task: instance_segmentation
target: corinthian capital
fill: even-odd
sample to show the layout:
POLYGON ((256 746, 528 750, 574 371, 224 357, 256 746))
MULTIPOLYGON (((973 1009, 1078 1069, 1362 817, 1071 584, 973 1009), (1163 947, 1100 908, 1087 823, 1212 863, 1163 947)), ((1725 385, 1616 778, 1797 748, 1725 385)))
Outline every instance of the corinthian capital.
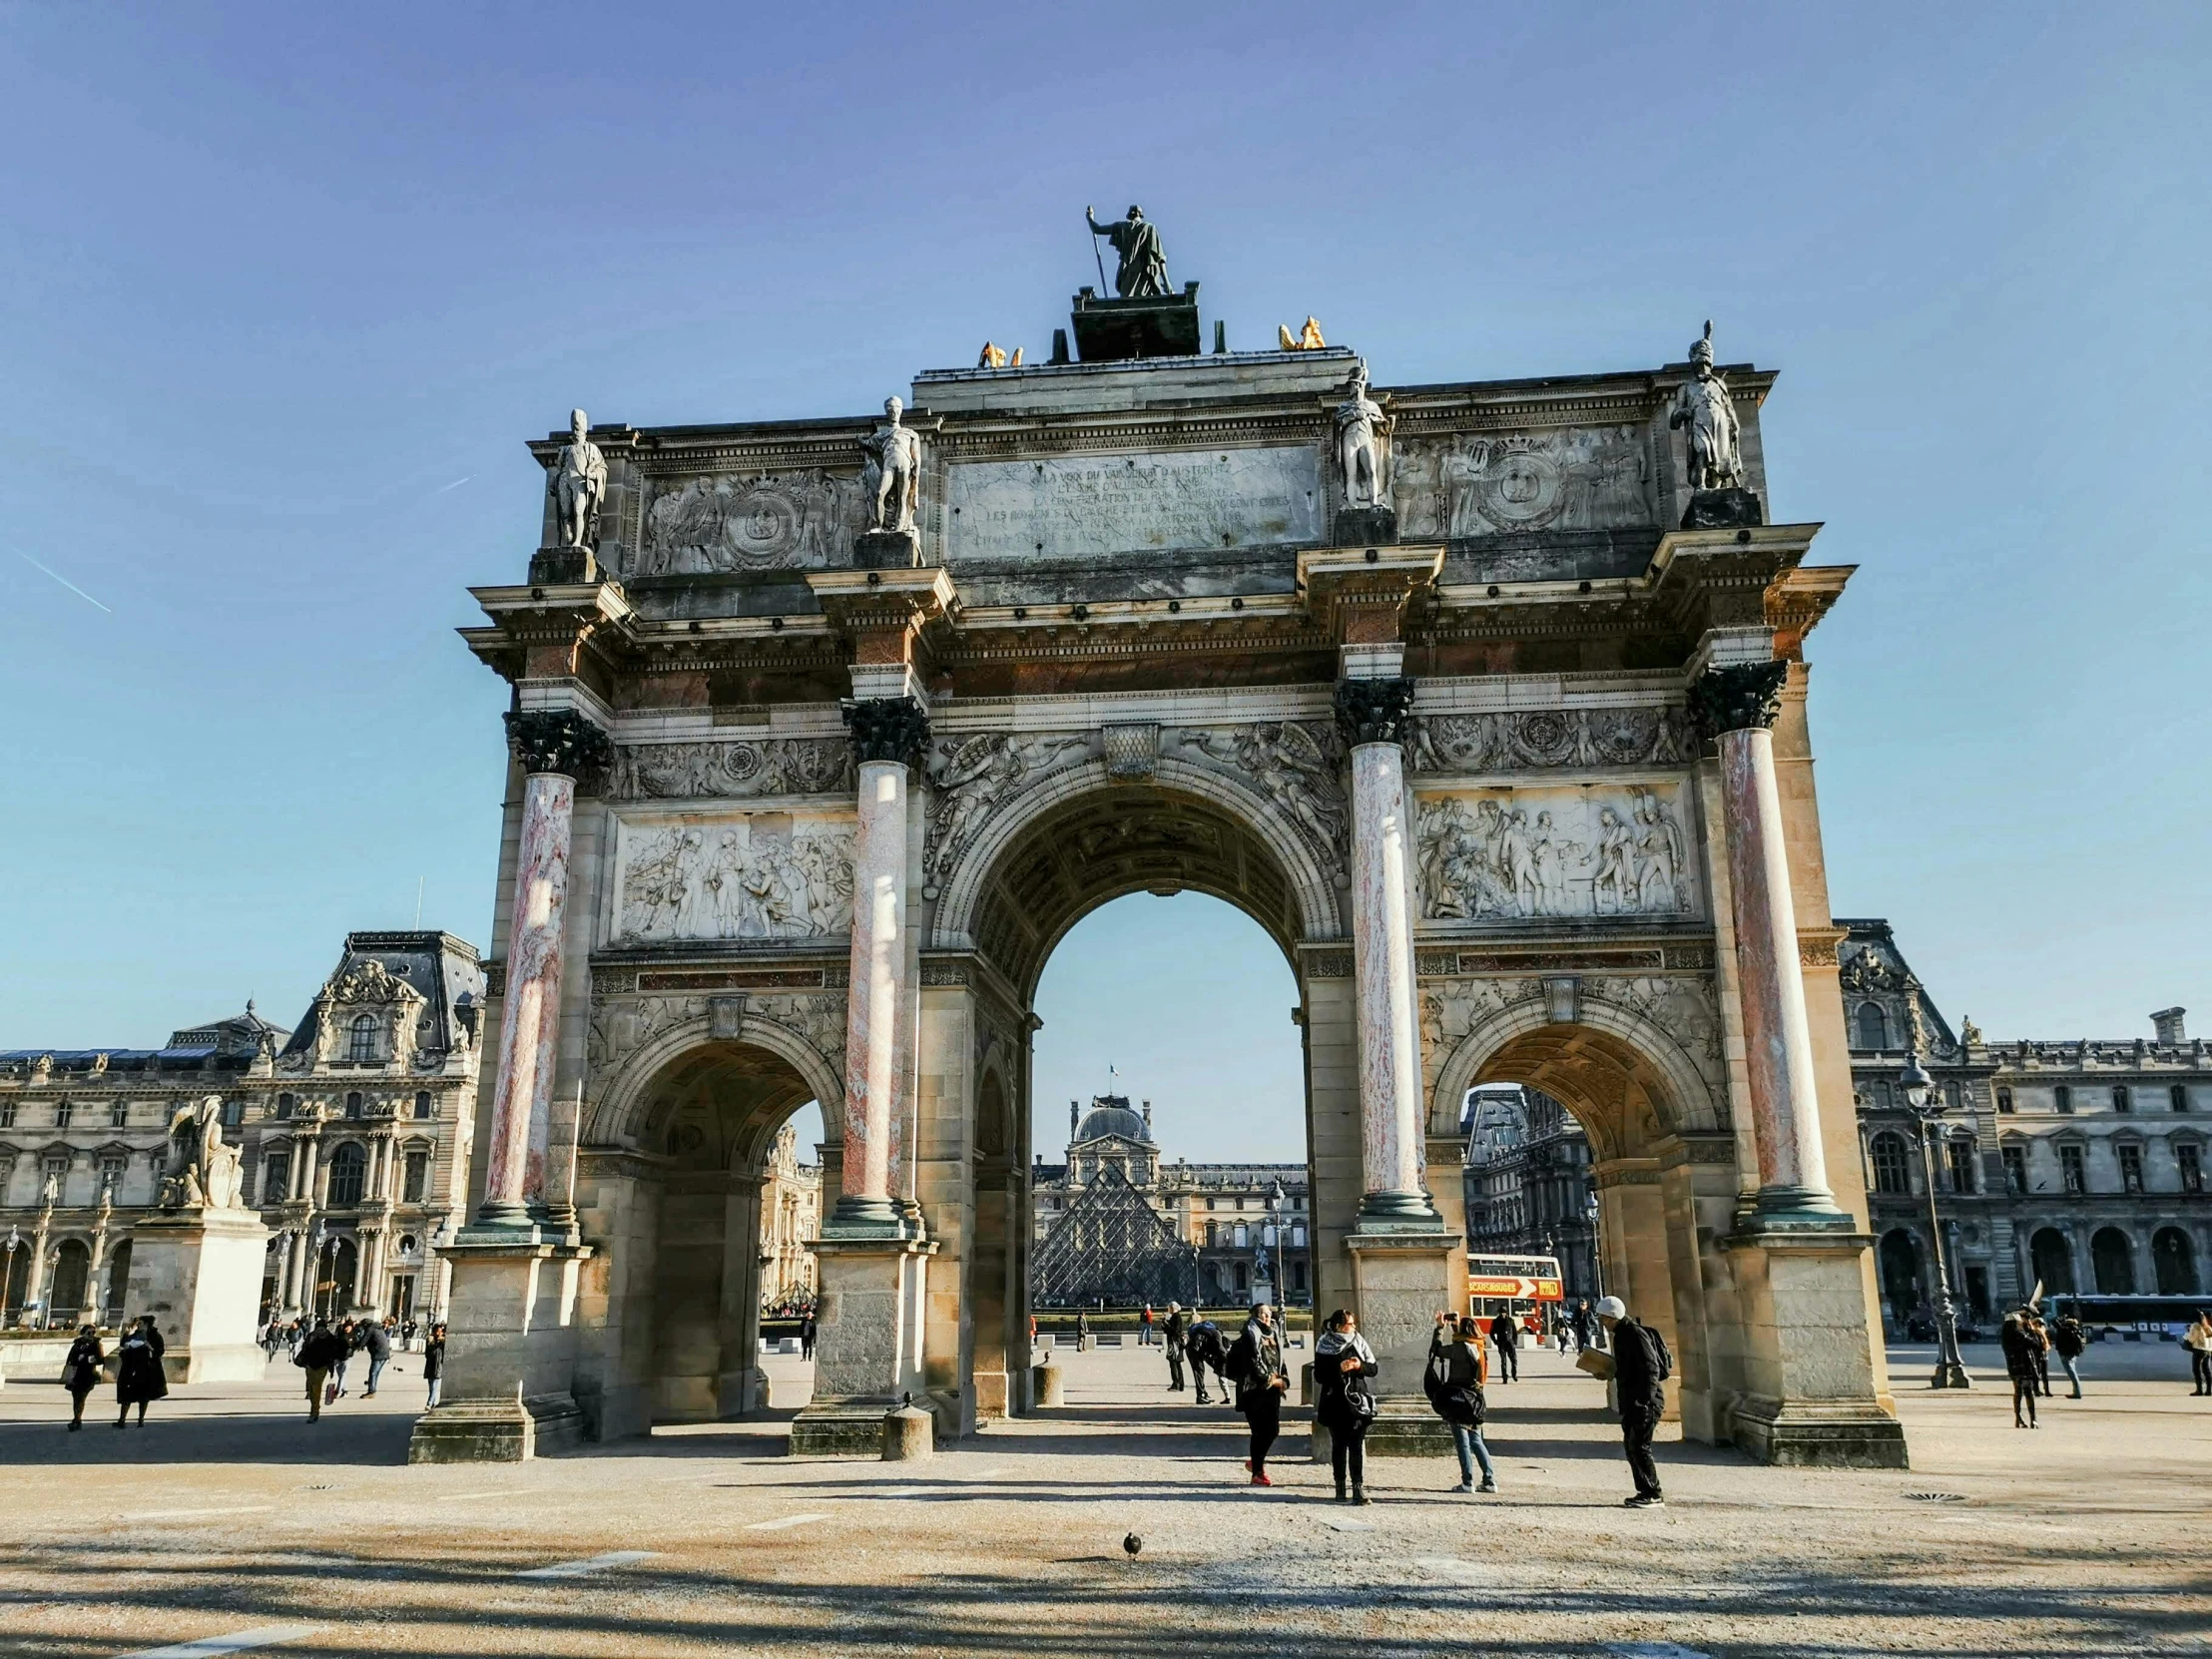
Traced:
POLYGON ((1710 739, 1731 731, 1770 729, 1777 717, 1789 666, 1783 660, 1712 668, 1690 686, 1690 708, 1702 734, 1710 739))
POLYGON ((1383 679, 1349 679, 1338 682, 1335 697, 1335 713, 1341 734, 1350 747, 1376 743, 1401 743, 1410 737, 1414 681, 1403 677, 1383 679))
POLYGON ((859 699, 844 704, 840 713, 851 735, 857 762, 886 761, 912 766, 917 762, 931 735, 926 710, 912 698, 859 699))
POLYGON ((504 717, 508 742, 513 755, 529 774, 548 773, 576 778, 589 768, 602 766, 611 758, 612 748, 606 733, 589 720, 571 710, 542 710, 507 713, 504 717))

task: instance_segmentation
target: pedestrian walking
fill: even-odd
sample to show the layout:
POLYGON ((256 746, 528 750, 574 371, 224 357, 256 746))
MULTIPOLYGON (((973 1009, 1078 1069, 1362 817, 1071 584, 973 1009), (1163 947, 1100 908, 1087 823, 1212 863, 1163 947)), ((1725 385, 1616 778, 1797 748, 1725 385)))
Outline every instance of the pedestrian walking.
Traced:
POLYGON ((2212 1395, 2212 1311, 2201 1310, 2198 1319, 2184 1335, 2183 1344, 2190 1354, 2192 1363, 2193 1395, 2212 1395))
POLYGON ((139 1425, 144 1426, 147 1408, 152 1401, 166 1396, 168 1389, 163 1356, 167 1347, 152 1315, 142 1315, 118 1348, 117 1395, 120 1409, 115 1427, 125 1428, 131 1405, 137 1404, 139 1425))
POLYGON ((1154 1311, 1148 1302, 1143 1307, 1141 1317, 1140 1346, 1151 1346, 1154 1339, 1154 1311))
POLYGON ((1235 1383, 1237 1409, 1248 1419, 1250 1454, 1247 1461, 1253 1486, 1273 1486, 1265 1467, 1267 1454, 1280 1433, 1280 1408, 1288 1383, 1270 1304, 1254 1304, 1250 1318, 1226 1359, 1226 1382, 1235 1383))
POLYGON ((1491 1346, 1494 1353, 1497 1378, 1501 1383, 1517 1381, 1517 1354, 1519 1333, 1510 1310, 1492 1319, 1490 1328, 1491 1346))
POLYGON ((389 1331, 383 1326, 372 1321, 364 1321, 357 1334, 357 1345, 360 1351, 366 1354, 368 1361, 368 1376, 362 1398, 375 1396, 381 1373, 390 1360, 391 1348, 389 1331))
POLYGON ((85 1402, 101 1380, 105 1359, 95 1326, 89 1323, 82 1326, 65 1359, 60 1382, 72 1398, 73 1410, 69 1431, 81 1431, 85 1402))
POLYGON ((346 1372, 351 1356, 358 1349, 354 1321, 348 1317, 341 1320, 332 1333, 342 1345, 342 1351, 331 1369, 336 1388, 335 1397, 344 1397, 346 1393, 346 1372))
POLYGON ((318 1421, 325 1401, 325 1389, 333 1371, 341 1370, 347 1353, 345 1339, 329 1327, 326 1319, 317 1318, 313 1331, 301 1344, 293 1363, 303 1370, 310 1421, 318 1421))
POLYGON ((424 1349, 424 1378, 427 1388, 426 1409, 436 1407, 440 1399, 446 1341, 446 1326, 440 1322, 430 1327, 424 1349))
POLYGON ((1185 1364, 1185 1347, 1191 1327, 1191 1315, 1176 1302, 1171 1301, 1168 1307, 1164 1333, 1166 1354, 1170 1376, 1169 1391, 1186 1391, 1185 1364))
POLYGON ((814 1356, 818 1332, 818 1326, 814 1313, 810 1310, 802 1315, 799 1334, 802 1347, 802 1359, 810 1362, 814 1356))
POLYGON ((2012 1387, 2015 1427, 2036 1428, 2036 1399, 2038 1391, 2038 1369, 2041 1357, 2040 1342, 2031 1329, 2032 1314, 2024 1308, 2007 1315, 2000 1328, 1999 1342, 2012 1387))
POLYGON ((1587 1299, 1579 1299, 1569 1321, 1577 1350, 1587 1351, 1591 1348, 1592 1337, 1592 1316, 1587 1299))
POLYGON ((2050 1345, 2071 1384, 2071 1398, 2078 1399, 2082 1397, 2081 1380, 2076 1363, 2086 1350, 2086 1334, 2078 1319, 2071 1315, 2064 1315, 2052 1322, 2049 1334, 2050 1345))
POLYGON ((1462 1477, 1456 1492, 1496 1492, 1495 1471, 1481 1431, 1487 1414, 1483 1385, 1488 1366, 1477 1321, 1470 1316, 1455 1321, 1447 1311, 1436 1316, 1423 1387, 1430 1404, 1451 1431, 1462 1477), (1478 1463, 1482 1474, 1480 1486, 1475 1484, 1474 1471, 1478 1463))
POLYGON ((1211 1369, 1225 1403, 1233 1397, 1227 1371, 1229 1346, 1214 1321, 1201 1320, 1193 1325, 1185 1348, 1196 1383, 1196 1403, 1202 1406, 1212 1403, 1207 1386, 1207 1373, 1211 1369))
POLYGON ((1624 1504, 1629 1507, 1662 1506, 1665 1499, 1650 1445, 1665 1402, 1662 1384, 1672 1374, 1672 1357, 1661 1335, 1647 1324, 1631 1319, 1621 1298, 1608 1296, 1599 1300, 1596 1310, 1600 1325, 1611 1344, 1614 1380, 1626 1455, 1637 1490, 1624 1504))
POLYGON ((1333 1312, 1316 1346, 1315 1376, 1316 1395, 1315 1419, 1329 1430, 1337 1499, 1346 1502, 1349 1471, 1351 1502, 1359 1506, 1371 1503, 1365 1487, 1365 1438, 1378 1410, 1371 1380, 1381 1369, 1372 1349, 1358 1333, 1356 1316, 1348 1310, 1333 1312))
POLYGON ((2043 1397, 2051 1397, 2052 1392, 2049 1382, 2048 1357, 2051 1345, 2047 1326, 2033 1306, 2022 1309, 2022 1322, 2032 1341, 2033 1347, 2032 1355, 2038 1392, 2043 1397))
POLYGON ((1088 1352, 1090 1329, 1087 1314, 1079 1309, 1075 1318, 1075 1332, 1077 1339, 1078 1352, 1088 1352))

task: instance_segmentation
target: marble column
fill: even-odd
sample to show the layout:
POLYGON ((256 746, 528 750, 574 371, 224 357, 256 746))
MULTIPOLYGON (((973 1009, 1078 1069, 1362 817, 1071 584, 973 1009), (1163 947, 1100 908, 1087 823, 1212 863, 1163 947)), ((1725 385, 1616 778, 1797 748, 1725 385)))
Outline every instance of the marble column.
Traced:
POLYGON ((1711 669, 1692 685, 1693 708, 1719 750, 1724 822, 1752 1114, 1760 1169, 1755 1226, 1850 1228, 1850 1219, 1837 1207, 1826 1176, 1815 1069, 1772 734, 1789 665, 1781 661, 1711 669))
POLYGON ((1364 1181, 1360 1226, 1365 1229, 1412 1224, 1432 1230, 1440 1221, 1423 1185, 1421 1081, 1410 892, 1411 839, 1401 741, 1411 714, 1412 682, 1406 679, 1347 680, 1338 686, 1337 717, 1352 753, 1352 904, 1364 1181))
POLYGON ((858 758, 857 824, 854 856, 854 899, 850 946, 841 1192, 824 1228, 826 1237, 895 1236, 902 1223, 890 1186, 892 1148, 902 1102, 900 1020, 907 992, 908 770, 928 740, 926 712, 914 699, 859 700, 845 710, 858 758))
POLYGON ((532 1226, 531 1196, 542 1184, 542 1168, 533 1169, 532 1125, 549 1117, 558 1039, 563 956, 562 938, 576 775, 602 761, 610 747, 603 731, 571 710, 546 710, 506 715, 510 748, 526 772, 517 862, 506 944, 502 1021, 497 1076, 486 1153, 486 1187, 475 1227, 521 1231, 532 1226))

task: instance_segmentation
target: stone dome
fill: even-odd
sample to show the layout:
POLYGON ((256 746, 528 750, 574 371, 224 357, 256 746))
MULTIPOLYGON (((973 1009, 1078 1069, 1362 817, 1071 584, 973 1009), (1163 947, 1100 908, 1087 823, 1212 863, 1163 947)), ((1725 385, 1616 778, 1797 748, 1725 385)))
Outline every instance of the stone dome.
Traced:
POLYGON ((1150 1129, 1139 1112, 1131 1108, 1126 1097, 1107 1095, 1094 1098, 1091 1109, 1083 1115, 1073 1138, 1075 1143, 1087 1142, 1108 1136, 1118 1136, 1131 1141, 1150 1144, 1152 1140, 1150 1129))

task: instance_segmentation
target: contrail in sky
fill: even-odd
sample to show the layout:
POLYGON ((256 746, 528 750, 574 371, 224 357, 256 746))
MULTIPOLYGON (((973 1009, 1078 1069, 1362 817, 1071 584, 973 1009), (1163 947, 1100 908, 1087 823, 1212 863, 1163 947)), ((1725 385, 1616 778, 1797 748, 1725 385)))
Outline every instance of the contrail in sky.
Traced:
POLYGON ((18 549, 19 556, 58 583, 107 613, 114 614, 112 609, 34 558, 18 549))
POLYGON ((441 487, 432 493, 446 493, 470 481, 473 475, 469 475, 441 487))

